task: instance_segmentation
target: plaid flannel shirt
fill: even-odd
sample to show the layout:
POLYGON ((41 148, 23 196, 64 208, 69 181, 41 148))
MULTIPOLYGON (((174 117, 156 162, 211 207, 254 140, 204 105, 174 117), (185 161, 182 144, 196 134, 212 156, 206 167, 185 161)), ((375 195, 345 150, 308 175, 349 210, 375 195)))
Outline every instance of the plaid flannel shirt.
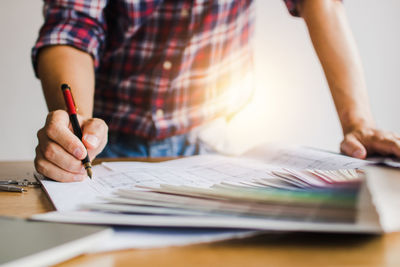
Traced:
MULTIPOLYGON (((236 112, 250 100, 252 93, 251 79, 252 69, 252 55, 251 42, 254 25, 254 5, 253 0, 60 0, 45 0, 44 9, 45 22, 40 31, 38 40, 32 51, 32 59, 35 70, 38 51, 43 47, 51 45, 69 45, 88 53, 93 56, 96 74, 94 109, 94 116, 104 119, 111 132, 131 134, 151 139, 160 139, 187 132, 192 128, 220 116, 227 116, 236 112)), ((295 6, 298 0, 284 0, 291 14, 298 15, 295 6)))

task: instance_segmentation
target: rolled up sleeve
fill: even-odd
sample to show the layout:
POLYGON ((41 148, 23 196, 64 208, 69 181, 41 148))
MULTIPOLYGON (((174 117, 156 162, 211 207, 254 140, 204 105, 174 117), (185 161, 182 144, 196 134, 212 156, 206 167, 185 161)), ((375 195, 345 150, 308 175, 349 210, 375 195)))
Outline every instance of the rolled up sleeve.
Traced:
POLYGON ((32 50, 31 57, 36 76, 37 74, 37 56, 41 48, 53 45, 69 45, 90 54, 93 58, 95 67, 98 67, 102 50, 104 46, 106 31, 106 25, 104 15, 104 9, 108 0, 44 0, 44 23, 40 29, 38 38, 32 50))

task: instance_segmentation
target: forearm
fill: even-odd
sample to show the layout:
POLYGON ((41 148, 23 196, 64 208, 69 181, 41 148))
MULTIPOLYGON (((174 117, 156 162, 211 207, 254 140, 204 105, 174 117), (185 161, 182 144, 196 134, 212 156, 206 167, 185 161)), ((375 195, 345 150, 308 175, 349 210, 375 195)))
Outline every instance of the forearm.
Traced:
POLYGON ((62 83, 67 83, 71 86, 74 99, 78 108, 78 113, 86 118, 91 118, 93 110, 94 84, 94 70, 92 57, 88 54, 79 50, 69 46, 58 45, 43 48, 38 55, 38 75, 41 81, 44 94, 49 111, 53 111, 59 109, 65 109, 65 106, 60 87, 62 83))
POLYGON ((371 113, 369 103, 361 62, 352 34, 348 25, 343 5, 341 1, 333 0, 303 0, 299 7, 300 13, 307 25, 314 47, 319 58, 325 73, 344 133, 348 132, 355 128, 364 126, 373 127, 374 123, 371 113))

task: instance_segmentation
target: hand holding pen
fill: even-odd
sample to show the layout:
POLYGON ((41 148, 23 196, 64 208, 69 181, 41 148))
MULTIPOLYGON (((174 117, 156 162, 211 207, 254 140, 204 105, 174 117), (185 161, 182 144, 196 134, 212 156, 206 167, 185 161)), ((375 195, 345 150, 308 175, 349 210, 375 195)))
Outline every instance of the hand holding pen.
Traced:
MULTIPOLYGON (((62 84, 61 88, 62 90, 67 109, 69 115, 72 128, 75 134, 79 139, 81 141, 83 137, 81 128, 78 120, 76 107, 73 98, 70 87, 66 84, 62 84)), ((82 158, 82 163, 86 171, 89 178, 92 178, 92 166, 90 161, 88 152, 86 150, 86 156, 83 160, 82 158)))
MULTIPOLYGON (((39 143, 36 149, 35 167, 38 172, 51 179, 63 182, 69 182, 80 181, 84 179, 88 176, 84 166, 81 161, 88 157, 92 160, 102 151, 107 141, 107 136, 108 128, 104 121, 96 118, 85 118, 76 113, 76 116, 82 130, 82 141, 74 134, 68 113, 62 109, 50 112, 47 117, 45 126, 39 130, 37 135, 39 143)), ((60 96, 62 92, 59 88, 60 96)))

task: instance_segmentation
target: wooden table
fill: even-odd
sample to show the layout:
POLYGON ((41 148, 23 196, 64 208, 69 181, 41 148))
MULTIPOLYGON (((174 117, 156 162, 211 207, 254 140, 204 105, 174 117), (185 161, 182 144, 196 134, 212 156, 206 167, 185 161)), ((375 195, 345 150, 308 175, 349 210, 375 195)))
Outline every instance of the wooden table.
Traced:
MULTIPOLYGON (((318 234, 298 233, 267 233, 256 237, 246 239, 180 247, 174 247, 158 249, 130 250, 80 256, 60 264, 59 266, 167 266, 247 266, 377 266, 400 266, 400 233, 390 234, 381 236, 363 235, 318 234)), ((33 214, 50 211, 54 209, 44 192, 39 188, 31 188, 25 193, 16 193, 0 192, 0 215, 23 217, 27 217, 33 214)), ((0 180, 28 178, 32 179, 33 162, 0 162, 0 180)))

